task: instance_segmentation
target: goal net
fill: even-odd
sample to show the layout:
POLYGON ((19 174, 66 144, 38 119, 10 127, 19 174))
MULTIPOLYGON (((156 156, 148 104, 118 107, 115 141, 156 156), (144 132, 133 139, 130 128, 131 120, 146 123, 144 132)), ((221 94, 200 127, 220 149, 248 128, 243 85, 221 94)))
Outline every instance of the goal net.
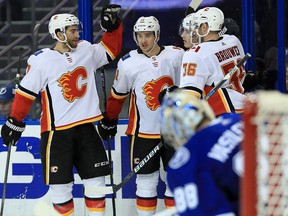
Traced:
POLYGON ((241 216, 277 216, 288 215, 288 96, 279 92, 273 91, 261 91, 257 93, 249 95, 245 106, 245 110, 243 115, 244 121, 244 140, 243 144, 244 158, 244 174, 241 187, 241 216))

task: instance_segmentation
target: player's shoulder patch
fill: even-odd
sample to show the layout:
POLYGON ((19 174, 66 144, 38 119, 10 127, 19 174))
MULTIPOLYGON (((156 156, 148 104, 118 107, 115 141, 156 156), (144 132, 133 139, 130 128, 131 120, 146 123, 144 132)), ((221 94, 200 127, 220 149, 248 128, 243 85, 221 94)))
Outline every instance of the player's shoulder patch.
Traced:
POLYGON ((37 51, 32 55, 37 56, 42 53, 43 53, 43 50, 38 50, 40 51, 37 51))
POLYGON ((124 61, 129 58, 131 57, 130 53, 128 53, 121 58, 122 60, 123 61, 124 61))
POLYGON ((176 151, 176 152, 173 157, 170 161, 169 164, 170 168, 175 169, 177 169, 181 167, 186 164, 189 160, 190 158, 190 154, 189 150, 185 147, 184 146, 182 147, 176 151))

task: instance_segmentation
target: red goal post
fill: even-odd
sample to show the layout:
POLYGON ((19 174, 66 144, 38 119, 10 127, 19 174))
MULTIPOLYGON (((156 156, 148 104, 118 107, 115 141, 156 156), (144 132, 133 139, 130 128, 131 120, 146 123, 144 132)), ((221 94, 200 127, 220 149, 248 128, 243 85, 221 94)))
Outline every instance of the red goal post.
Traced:
POLYGON ((288 95, 275 91, 261 91, 257 93, 249 95, 245 106, 245 110, 243 115, 244 123, 244 140, 243 144, 244 158, 244 173, 241 185, 241 216, 277 216, 288 215, 288 95))

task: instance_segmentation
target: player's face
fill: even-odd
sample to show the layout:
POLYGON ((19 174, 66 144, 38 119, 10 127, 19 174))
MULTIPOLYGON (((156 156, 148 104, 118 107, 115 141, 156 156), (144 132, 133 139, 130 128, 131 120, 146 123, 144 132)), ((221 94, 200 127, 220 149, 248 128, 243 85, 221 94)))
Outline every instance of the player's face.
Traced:
POLYGON ((191 43, 190 36, 190 34, 188 30, 184 30, 182 34, 181 33, 182 40, 183 38, 183 43, 185 48, 190 48, 194 45, 191 43))
POLYGON ((181 36, 183 40, 184 47, 188 49, 188 48, 192 48, 194 46, 198 43, 198 38, 195 32, 195 29, 194 32, 192 34, 192 39, 191 36, 191 32, 188 30, 184 30, 182 34, 181 35, 181 36))
POLYGON ((79 29, 77 25, 72 25, 74 26, 69 26, 66 30, 67 42, 72 48, 76 48, 78 44, 80 36, 79 31, 79 29))
POLYGON ((156 38, 153 32, 137 32, 136 35, 137 40, 139 47, 142 51, 143 53, 147 53, 150 52, 154 45, 156 38))

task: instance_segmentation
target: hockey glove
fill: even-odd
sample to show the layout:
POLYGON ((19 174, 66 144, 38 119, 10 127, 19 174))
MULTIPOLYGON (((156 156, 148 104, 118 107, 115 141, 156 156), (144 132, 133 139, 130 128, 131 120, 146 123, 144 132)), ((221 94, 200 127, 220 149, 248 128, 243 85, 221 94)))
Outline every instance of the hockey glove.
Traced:
POLYGON ((16 145, 17 142, 20 138, 22 133, 25 129, 25 125, 27 125, 23 122, 20 122, 16 120, 16 119, 12 117, 8 117, 8 118, 5 124, 2 126, 1 133, 2 138, 5 145, 16 145))
POLYGON ((119 27, 121 21, 117 14, 120 11, 121 7, 122 6, 115 4, 110 4, 103 7, 101 13, 101 24, 100 22, 101 27, 104 31, 111 32, 115 30, 119 27))
POLYGON ((99 133, 102 138, 102 139, 107 140, 109 138, 110 138, 114 137, 117 132, 117 127, 118 119, 116 119, 108 120, 108 119, 104 117, 103 120, 102 118, 98 124, 98 129, 99 133))
POLYGON ((243 86, 245 90, 245 92, 248 92, 254 90, 254 88, 256 88, 258 84, 258 80, 257 75, 254 74, 253 71, 249 70, 246 75, 243 83, 243 86))
POLYGON ((177 89, 178 89, 178 86, 173 85, 169 87, 165 89, 164 89, 159 93, 158 98, 159 103, 162 104, 163 98, 164 98, 166 94, 168 94, 177 89))

